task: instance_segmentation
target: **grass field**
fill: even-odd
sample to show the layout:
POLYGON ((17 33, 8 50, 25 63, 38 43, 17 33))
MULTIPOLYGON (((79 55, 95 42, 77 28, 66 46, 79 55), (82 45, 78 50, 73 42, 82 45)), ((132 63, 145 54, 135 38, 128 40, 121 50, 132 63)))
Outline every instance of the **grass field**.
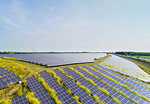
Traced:
POLYGON ((150 56, 140 56, 140 58, 145 58, 150 59, 150 56))
POLYGON ((136 57, 143 58, 150 59, 150 56, 134 56, 132 57, 136 57))

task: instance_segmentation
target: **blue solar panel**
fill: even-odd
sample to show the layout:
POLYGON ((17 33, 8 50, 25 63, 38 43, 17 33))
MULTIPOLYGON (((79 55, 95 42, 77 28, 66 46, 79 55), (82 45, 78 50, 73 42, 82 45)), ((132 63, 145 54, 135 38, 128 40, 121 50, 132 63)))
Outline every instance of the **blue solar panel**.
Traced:
POLYGON ((64 89, 63 87, 62 89, 62 85, 61 87, 56 80, 46 71, 41 71, 43 72, 39 72, 40 75, 50 87, 56 91, 56 94, 60 101, 61 101, 66 104, 77 104, 77 103, 64 89))
POLYGON ((12 82, 13 83, 15 83, 21 81, 21 78, 20 77, 15 75, 15 74, 8 71, 9 70, 5 70, 5 69, 0 67, 0 89, 4 88, 9 84, 12 82))
MULTIPOLYGON (((64 68, 63 70, 70 75, 77 81, 81 83, 81 85, 85 86, 86 87, 91 90, 91 94, 93 95, 97 95, 100 99, 103 95, 106 95, 103 93, 89 82, 78 74, 69 68, 64 68)), ((107 96, 104 98, 99 100, 104 101, 104 103, 107 103, 111 102, 112 103, 113 102, 115 104, 115 103, 112 99, 107 96), (105 99, 107 99, 106 102, 105 101, 105 99)))
MULTIPOLYGON (((113 81, 111 81, 111 80, 105 77, 107 79, 104 79, 104 76, 97 72, 92 69, 85 66, 81 67, 84 68, 85 68, 99 78, 99 79, 104 81, 108 83, 108 84, 113 81)), ((111 88, 112 87, 116 88, 120 91, 124 90, 125 88, 115 83, 114 84, 113 87, 111 84, 111 88)), ((136 95, 136 97, 140 99, 141 100, 137 100, 138 102, 143 101, 145 103, 149 103, 147 101, 141 98, 136 95)), ((125 95, 130 96, 128 97, 133 100, 134 100, 134 99, 130 97, 132 95, 129 95, 125 93, 125 95)), ((133 94, 132 91, 131 93, 133 94)), ((98 69, 97 68, 97 70, 98 70, 98 69)), ((130 92, 130 91, 129 90, 129 92, 130 92)))
POLYGON ((146 88, 146 87, 136 83, 133 81, 129 79, 125 78, 124 78, 120 75, 118 75, 115 73, 106 68, 102 67, 103 66, 97 65, 98 66, 101 68, 98 68, 92 65, 89 65, 92 67, 102 73, 108 76, 109 74, 109 77, 117 81, 117 82, 121 82, 120 83, 127 86, 134 91, 135 91, 139 94, 143 96, 144 96, 149 99, 150 97, 150 95, 147 93, 142 93, 142 92, 144 88, 150 91, 150 89, 146 88), (125 80, 120 80, 120 79, 116 77, 112 77, 112 75, 111 75, 105 71, 105 70, 109 70, 109 72, 113 73, 113 74, 118 76, 119 77, 124 79, 125 80), (102 70, 103 68, 104 70, 102 70))
POLYGON ((12 103, 10 104, 29 104, 27 99, 26 98, 24 94, 23 95, 16 97, 12 99, 12 103))
POLYGON ((54 104, 53 100, 51 98, 47 93, 45 89, 43 87, 34 76, 32 77, 31 77, 27 79, 26 78, 28 86, 31 92, 34 92, 34 96, 39 100, 41 104, 54 104))
MULTIPOLYGON (((124 101, 126 101, 126 103, 128 103, 132 101, 121 95, 120 95, 120 93, 117 92, 93 76, 88 73, 87 72, 76 66, 76 67, 74 67, 78 71, 83 74, 84 76, 87 77, 88 79, 92 79, 95 82, 95 84, 97 84, 98 87, 105 88, 108 91, 111 97, 114 97, 114 95, 120 95, 120 96, 116 96, 116 98, 120 100, 121 103, 124 103, 124 101), (124 99, 126 99, 124 100, 124 99)), ((132 103, 133 103, 133 102, 132 103)))
POLYGON ((61 79, 61 80, 65 86, 69 88, 73 93, 74 94, 78 96, 80 101, 84 103, 82 104, 99 104, 90 96, 81 88, 69 78, 59 70, 57 69, 54 70, 54 71, 58 77, 59 76, 61 79))

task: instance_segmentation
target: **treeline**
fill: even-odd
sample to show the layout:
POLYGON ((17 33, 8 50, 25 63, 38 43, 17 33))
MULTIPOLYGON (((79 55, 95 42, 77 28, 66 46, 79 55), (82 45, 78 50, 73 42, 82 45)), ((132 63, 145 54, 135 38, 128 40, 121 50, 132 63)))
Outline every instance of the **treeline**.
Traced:
POLYGON ((150 52, 115 52, 115 54, 125 55, 138 56, 150 56, 150 52))
POLYGON ((0 52, 0 54, 65 54, 69 53, 67 54, 72 53, 76 53, 74 54, 80 53, 78 54, 83 53, 103 53, 101 52, 84 52, 86 51, 78 52, 8 52, 4 51, 6 52, 0 52))
POLYGON ((15 54, 15 52, 0 52, 0 54, 15 54))

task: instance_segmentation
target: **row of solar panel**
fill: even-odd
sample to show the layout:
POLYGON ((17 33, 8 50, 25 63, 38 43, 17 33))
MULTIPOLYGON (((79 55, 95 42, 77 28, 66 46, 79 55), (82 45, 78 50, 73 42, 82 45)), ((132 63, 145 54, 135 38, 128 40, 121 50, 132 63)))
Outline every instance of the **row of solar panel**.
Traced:
POLYGON ((100 99, 102 101, 105 103, 109 104, 110 103, 116 104, 115 101, 114 101, 108 96, 102 92, 98 89, 85 79, 81 76, 69 68, 64 68, 63 70, 68 74, 73 77, 76 81, 80 82, 81 84, 82 85, 86 87, 90 90, 92 95, 97 95, 100 99))
POLYGON ((70 94, 66 92, 64 88, 60 85, 59 84, 47 71, 43 71, 38 73, 40 74, 40 75, 51 88, 54 89, 59 100, 63 102, 65 104, 77 104, 77 102, 69 95, 70 94))
POLYGON ((100 65, 96 65, 99 67, 107 71, 112 73, 114 75, 121 78, 122 79, 127 81, 128 82, 129 82, 134 85, 136 84, 138 87, 140 84, 137 85, 138 84, 134 82, 136 81, 142 83, 141 86, 145 85, 150 86, 150 85, 147 84, 139 80, 132 77, 127 78, 120 75, 114 72, 109 69, 105 68, 108 66, 100 65))
POLYGON ((35 97, 39 100, 41 104, 54 104, 53 100, 52 99, 48 94, 44 88, 43 87, 38 81, 35 77, 34 75, 33 77, 31 77, 27 79, 26 78, 28 86, 31 92, 34 92, 34 97, 35 97))
MULTIPOLYGON (((57 75, 60 76, 61 80, 66 87, 70 89, 73 93, 74 94, 78 96, 80 101, 84 103, 85 104, 98 104, 94 99, 81 88, 76 84, 68 77, 67 76, 57 69, 55 69, 54 72, 56 72, 57 75)), ((44 79, 49 86, 53 88, 56 92, 56 94, 59 99, 66 104, 77 104, 77 102, 63 89, 51 75, 45 71, 39 73, 42 78, 44 78, 44 79)), ((45 99, 51 98, 48 96, 46 98, 47 93, 46 92, 42 86, 34 76, 29 78, 28 77, 27 82, 28 86, 30 90, 31 91, 35 93, 35 97, 39 99, 39 101, 43 104, 48 104, 53 102, 49 102, 45 99), (43 92, 45 93, 42 93, 43 92)))
POLYGON ((24 94, 23 95, 15 97, 14 99, 13 97, 11 104, 29 104, 29 103, 24 94))
POLYGON ((139 94, 146 97, 146 98, 150 99, 150 94, 149 96, 150 90, 150 89, 149 89, 144 86, 138 84, 133 81, 128 79, 124 77, 123 80, 121 80, 118 78, 110 74, 103 70, 102 69, 104 68, 101 68, 101 69, 91 65, 91 67, 92 67, 98 70, 102 73, 117 81, 117 82, 121 82, 120 83, 127 86, 134 91, 135 91, 139 94), (133 87, 134 86, 136 87, 133 87))
POLYGON ((74 69, 75 69, 81 73, 86 77, 89 79, 92 79, 98 87, 104 88, 108 91, 110 96, 112 97, 116 97, 122 104, 129 104, 133 103, 133 102, 125 97, 114 90, 110 87, 106 85, 106 84, 102 82, 98 79, 91 75, 87 72, 78 67, 74 67, 74 69), (116 96, 117 95, 119 96, 116 96))
POLYGON ((78 99, 82 102, 84 103, 82 104, 98 104, 98 102, 97 102, 87 93, 80 87, 68 77, 63 73, 59 70, 57 69, 56 69, 53 71, 57 74, 56 75, 60 77, 63 84, 73 92, 73 94, 74 94, 80 98, 78 99))
POLYGON ((135 78, 131 77, 128 77, 133 81, 134 81, 138 83, 138 82, 142 83, 139 85, 142 85, 146 87, 150 87, 150 85, 139 80, 135 78))
MULTIPOLYGON (((150 88, 150 85, 147 84, 135 78, 130 76, 128 79, 122 76, 121 75, 114 72, 110 70, 110 69, 114 70, 115 69, 110 67, 108 68, 107 66, 99 64, 100 65, 96 65, 99 67, 105 69, 105 70, 110 72, 114 74, 116 76, 128 81, 133 82, 134 85, 136 83, 134 81, 142 83, 139 85, 144 86, 149 86, 150 88)), ((117 71, 117 70, 116 69, 116 71, 117 71)))
POLYGON ((4 70, 6 69, 0 67, 0 89, 1 89, 5 88, 8 84, 17 82, 21 81, 21 78, 20 77, 15 75, 15 74, 8 71, 9 70, 4 70))
POLYGON ((3 69, 5 68, 0 67, 0 78, 7 75, 7 74, 11 74, 11 72, 8 72, 10 71, 3 69))
MULTIPOLYGON (((145 97, 149 98, 148 97, 147 94, 145 97)), ((143 92, 143 96, 144 94, 145 93, 147 92, 143 92)), ((124 93, 126 93, 125 91, 124 93)), ((132 88, 132 90, 133 90, 133 89, 132 88)), ((141 90, 141 92, 142 92, 142 91, 141 90)))
POLYGON ((99 79, 104 81, 108 84, 113 88, 115 88, 119 90, 120 91, 124 92, 124 93, 127 97, 128 95, 130 99, 135 100, 140 103, 148 103, 148 102, 140 97, 129 91, 123 87, 121 86, 109 79, 99 73, 88 67, 84 66, 81 68, 85 68, 99 78, 99 79))
MULTIPOLYGON (((78 67, 74 67, 74 69, 75 69, 84 75, 86 78, 91 79, 96 83, 98 87, 105 88, 109 93, 111 97, 116 97, 121 103, 126 104, 132 104, 133 102, 111 88, 112 87, 116 88, 123 92, 128 96, 130 97, 130 99, 138 101, 139 103, 148 104, 148 102, 141 98, 137 96, 131 92, 124 88, 120 86, 114 82, 103 76, 91 69, 85 66, 81 67, 84 68, 85 68, 99 78, 99 79, 96 78, 78 67), (111 87, 108 86, 102 82, 100 81, 102 80, 108 83, 111 87)), ((77 95, 79 98, 79 100, 85 104, 90 103, 94 104, 98 104, 95 100, 74 82, 68 77, 59 70, 57 69, 54 70, 55 74, 60 77, 63 84, 73 92, 73 94, 77 95)), ((64 89, 61 85, 59 85, 57 81, 46 71, 41 71, 43 72, 39 72, 40 75, 50 87, 54 89, 56 92, 57 97, 64 103, 67 104, 77 104, 77 103, 64 89)), ((99 90, 89 82, 78 74, 69 68, 64 68, 63 70, 70 75, 77 81, 79 82, 84 86, 91 90, 91 94, 93 95, 97 95, 104 103, 111 104, 115 104, 115 102, 108 96, 99 90)), ((35 96, 42 104, 54 104, 53 100, 52 99, 47 93, 45 89, 43 87, 34 76, 27 79, 27 83, 30 90, 31 91, 35 93, 34 97, 35 96)), ((25 95, 23 95, 12 99, 12 104, 28 104, 27 100, 25 97, 25 95)), ((100 71, 97 67, 91 66, 92 67, 99 71, 100 71)), ((109 76, 110 78, 110 75, 109 76)))

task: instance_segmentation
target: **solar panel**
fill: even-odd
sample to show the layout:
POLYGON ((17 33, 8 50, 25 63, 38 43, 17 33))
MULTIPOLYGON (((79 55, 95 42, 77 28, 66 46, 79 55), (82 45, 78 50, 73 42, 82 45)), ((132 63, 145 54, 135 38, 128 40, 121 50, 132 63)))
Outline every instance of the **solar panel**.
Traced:
POLYGON ((97 84, 98 87, 104 88, 108 91, 110 96, 113 97, 115 96, 113 95, 120 95, 120 96, 116 96, 117 100, 118 98, 120 102, 125 104, 124 101, 124 99, 126 99, 126 103, 132 102, 133 103, 132 101, 121 95, 120 94, 120 93, 117 92, 102 82, 93 76, 88 73, 77 66, 73 68, 75 69, 81 73, 86 77, 89 79, 92 79, 93 80, 95 84, 97 84))
MULTIPOLYGON (((104 79, 102 79, 104 76, 99 73, 93 70, 94 70, 85 66, 82 66, 82 68, 85 68, 92 73, 100 79, 106 82, 109 83, 109 82, 112 82, 113 81, 105 77, 106 79, 104 80, 104 79), (106 79, 107 79, 107 80, 106 79)), ((119 90, 121 91, 126 88, 123 87, 115 83, 114 83, 114 86, 111 86, 111 87, 117 88, 119 90), (121 88, 120 88, 121 87, 121 88)), ((149 103, 145 100, 141 98, 136 95, 137 98, 141 99, 141 100, 138 100, 139 103, 140 101, 144 101, 144 103, 149 103)), ((134 100, 134 99, 132 99, 130 96, 132 96, 125 93, 127 96, 129 96, 130 99, 134 100)), ((131 92, 131 93, 134 94, 131 92)), ((129 92, 130 92, 130 91, 129 92)))
POLYGON ((54 104, 53 100, 51 98, 47 93, 45 89, 43 87, 38 81, 35 77, 36 76, 31 77, 26 79, 27 81, 28 86, 31 92, 34 92, 34 96, 41 102, 39 103, 46 104, 54 104))
POLYGON ((66 104, 77 104, 77 102, 64 90, 65 89, 61 87, 63 86, 59 85, 59 84, 47 71, 46 71, 39 72, 40 75, 50 87, 56 91, 56 94, 60 101, 61 101, 66 104))
MULTIPOLYGON (((126 78, 126 80, 125 80, 125 78, 122 77, 121 78, 123 78, 124 80, 121 80, 120 79, 116 77, 115 79, 114 77, 111 76, 108 76, 110 77, 118 82, 120 82, 121 84, 128 86, 130 89, 132 89, 133 91, 136 91, 139 94, 146 97, 146 98, 148 98, 148 99, 150 98, 150 95, 148 93, 142 93, 142 89, 144 89, 144 88, 148 90, 150 90, 150 89, 146 88, 145 86, 142 86, 142 85, 135 83, 135 82, 129 79, 126 78), (128 83, 125 82, 124 81, 127 81, 128 83), (130 84, 128 84, 130 82, 130 84), (135 87, 132 87, 135 86, 135 87)), ((99 65, 96 65, 101 67, 101 69, 100 68, 95 67, 96 66, 90 65, 92 67, 97 70, 104 74, 107 73, 107 72, 104 71, 104 70, 102 70, 102 69, 109 70, 110 70, 99 65)), ((114 72, 112 72, 114 74, 114 72)), ((120 75, 118 75, 120 77, 120 75)), ((116 73, 115 73, 116 76, 116 73)), ((110 72, 110 71, 109 71, 110 72)), ((109 73, 108 73, 109 74, 109 73)))
POLYGON ((8 71, 9 70, 5 70, 5 69, 0 67, 0 89, 4 88, 9 84, 12 82, 13 83, 15 83, 21 81, 21 78, 20 77, 15 75, 15 74, 8 71))
POLYGON ((90 96, 81 88, 69 78, 59 70, 57 69, 54 70, 54 71, 58 77, 59 76, 61 79, 61 80, 65 86, 71 90, 73 94, 77 95, 78 96, 80 101, 84 103, 82 104, 99 104, 90 96))
POLYGON ((27 99, 26 98, 24 94, 23 95, 16 97, 12 99, 12 103, 10 104, 29 104, 27 99))
MULTIPOLYGON (((103 93, 89 82, 78 74, 69 68, 64 68, 63 70, 70 75, 77 81, 81 83, 81 85, 82 85, 86 87, 91 90, 91 94, 93 95, 97 95, 100 99, 103 95, 106 95, 103 93)), ((115 104, 115 103, 109 96, 105 96, 107 97, 101 99, 101 101, 104 101, 104 103, 108 103, 110 102, 115 104), (105 101, 105 99, 107 99, 106 102, 105 101)))

